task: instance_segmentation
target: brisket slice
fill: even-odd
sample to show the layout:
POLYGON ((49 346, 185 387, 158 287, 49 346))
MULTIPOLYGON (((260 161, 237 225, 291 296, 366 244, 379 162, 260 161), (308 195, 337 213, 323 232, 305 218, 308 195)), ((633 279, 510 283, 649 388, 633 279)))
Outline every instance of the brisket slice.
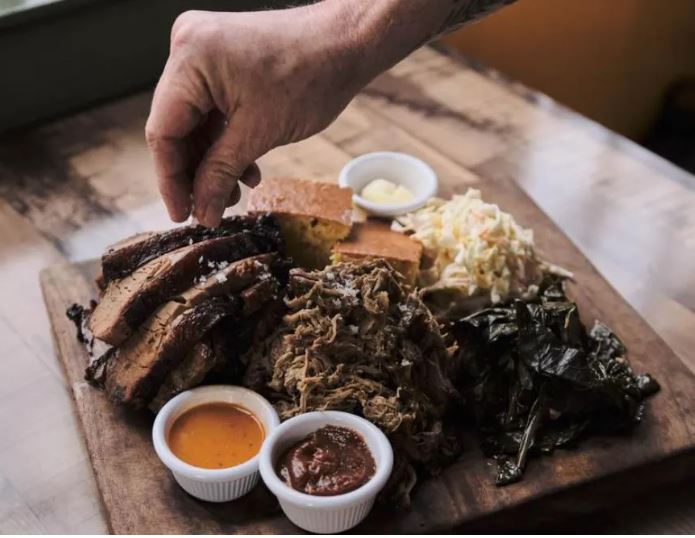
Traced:
POLYGON ((244 317, 248 317, 260 310, 264 305, 277 298, 280 290, 280 284, 274 277, 269 278, 265 278, 244 290, 239 295, 242 302, 243 308, 242 312, 244 317))
POLYGON ((157 412, 172 398, 181 392, 198 385, 204 380, 209 371, 213 369, 223 357, 216 354, 210 342, 202 341, 195 344, 191 350, 178 365, 178 366, 167 375, 154 398, 149 405, 150 409, 157 412))
POLYGON ((211 229, 199 225, 185 226, 162 232, 151 232, 141 233, 118 242, 108 247, 102 258, 102 273, 99 285, 103 290, 110 282, 127 276, 146 263, 162 255, 185 246, 190 245, 213 238, 227 236, 244 231, 251 231, 260 236, 265 236, 273 246, 268 249, 282 251, 282 241, 279 229, 274 218, 268 215, 257 216, 234 216, 223 219, 219 227, 211 229))
POLYGON ((110 283, 105 290, 99 303, 91 314, 88 325, 95 337, 111 345, 118 345, 128 338, 141 323, 160 305, 172 297, 191 287, 202 276, 210 273, 215 264, 230 262, 272 250, 275 246, 272 241, 248 231, 244 231, 230 236, 211 239, 167 253, 147 263, 125 278, 110 283))
POLYGON ((240 301, 234 297, 224 296, 215 296, 207 299, 198 305, 184 311, 171 322, 161 324, 156 316, 143 327, 144 331, 128 341, 116 351, 113 357, 107 362, 105 388, 109 397, 114 403, 125 404, 135 408, 142 408, 152 400, 168 373, 179 364, 208 331, 223 319, 238 315, 240 310, 240 301))
MULTIPOLYGON (((161 382, 177 368, 178 361, 167 359, 168 355, 161 355, 166 351, 160 344, 169 332, 175 329, 180 322, 181 316, 187 315, 191 310, 208 303, 212 298, 221 297, 226 299, 257 282, 276 281, 273 273, 287 274, 287 262, 276 253, 268 253, 240 260, 229 265, 158 308, 152 316, 143 323, 134 335, 127 340, 114 352, 100 361, 100 378, 96 379, 109 393, 116 392, 112 399, 120 402, 140 406, 147 404, 147 397, 154 395, 161 382), (146 394, 139 396, 135 402, 131 402, 130 387, 143 383, 138 374, 148 377, 146 384, 148 388, 146 394), (158 366, 153 378, 149 367, 143 367, 143 364, 153 366, 161 363, 166 366, 158 366)), ((239 314, 242 310, 242 301, 235 297, 234 302, 239 314)), ((198 338, 187 343, 193 346, 202 335, 198 338)), ((225 316, 217 321, 232 318, 225 316)), ((184 355, 177 355, 180 360, 184 355)))
POLYGON ((263 273, 260 280, 242 291, 239 296, 242 302, 242 319, 235 317, 225 318, 212 328, 204 340, 196 344, 191 352, 174 368, 167 375, 149 406, 152 410, 157 411, 170 399, 181 392, 201 384, 208 374, 215 371, 219 380, 229 383, 240 379, 242 372, 239 356, 250 347, 260 311, 272 301, 277 301, 280 285, 276 277, 263 273))
POLYGON ((244 359, 245 353, 253 346, 270 335, 279 325, 286 310, 282 297, 279 296, 260 305, 258 310, 240 321, 230 320, 223 320, 210 333, 210 340, 216 355, 224 359, 217 362, 205 380, 214 383, 224 383, 241 384, 246 366, 244 359))
POLYGON ((117 348, 113 347, 109 347, 106 351, 96 358, 90 356, 90 361, 85 371, 84 379, 91 385, 102 390, 105 388, 106 372, 106 367, 110 360, 112 360, 116 353, 117 348))
MULTIPOLYGON (((236 293, 260 278, 272 273, 286 277, 288 262, 274 253, 269 253, 247 258, 234 262, 161 307, 156 314, 160 324, 171 322, 180 314, 189 308, 212 296, 236 293)), ((74 305, 68 309, 67 315, 76 323, 78 329, 78 339, 85 344, 91 360, 85 372, 85 379, 96 388, 104 389, 106 376, 106 364, 111 360, 115 360, 116 349, 94 339, 88 329, 84 329, 84 318, 90 311, 78 305, 74 305), (85 336, 84 331, 92 338, 90 342, 85 336), (97 355, 97 349, 102 352, 97 355), (92 347, 91 342, 96 342, 92 347)))
POLYGON ((76 325, 76 334, 78 341, 83 344, 91 360, 102 355, 111 346, 95 338, 88 326, 88 321, 91 314, 96 305, 96 301, 91 301, 88 309, 74 302, 66 311, 66 316, 76 325))

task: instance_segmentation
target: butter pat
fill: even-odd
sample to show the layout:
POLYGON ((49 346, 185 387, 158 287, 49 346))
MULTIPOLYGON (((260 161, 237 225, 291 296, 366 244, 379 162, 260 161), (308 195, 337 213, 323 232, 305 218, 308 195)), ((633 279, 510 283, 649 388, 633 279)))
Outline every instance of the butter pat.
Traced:
POLYGON ((407 203, 412 201, 414 197, 411 191, 401 185, 398 185, 388 180, 382 178, 378 178, 373 180, 364 187, 360 193, 361 197, 370 202, 380 204, 393 205, 407 203))

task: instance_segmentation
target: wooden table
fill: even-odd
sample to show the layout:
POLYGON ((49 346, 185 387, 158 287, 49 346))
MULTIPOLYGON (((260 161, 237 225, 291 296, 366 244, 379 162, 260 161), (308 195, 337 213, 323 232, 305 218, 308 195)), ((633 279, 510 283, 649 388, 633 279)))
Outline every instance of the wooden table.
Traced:
MULTIPOLYGON (((430 162, 442 179, 462 190, 496 176, 512 177, 561 228, 692 369, 695 364, 695 178, 618 135, 497 74, 428 48, 419 51, 371 84, 325 132, 306 141, 271 152, 259 162, 265 175, 281 174, 315 178, 335 178, 342 164, 356 154, 379 149, 408 151, 430 162)), ((98 533, 106 530, 89 461, 73 413, 69 392, 55 357, 38 282, 38 270, 53 263, 98 256, 106 244, 136 231, 169 226, 158 196, 152 168, 142 134, 151 94, 143 93, 0 140, 0 287, 4 301, 0 313, 0 495, 0 533, 98 533)), ((606 513, 559 522, 552 530, 610 532, 695 532, 695 488, 685 483, 657 491, 635 492, 640 496, 606 513)))

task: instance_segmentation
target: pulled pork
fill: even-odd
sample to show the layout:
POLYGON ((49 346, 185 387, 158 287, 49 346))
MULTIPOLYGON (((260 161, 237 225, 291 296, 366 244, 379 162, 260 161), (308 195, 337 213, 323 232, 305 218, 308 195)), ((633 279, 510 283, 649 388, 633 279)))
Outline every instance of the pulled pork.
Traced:
POLYGON ((285 302, 288 310, 276 331, 246 355, 245 384, 269 397, 283 419, 314 410, 344 410, 361 415, 382 429, 391 438, 397 462, 386 493, 390 500, 406 505, 416 477, 415 469, 433 473, 447 463, 459 452, 455 440, 444 432, 442 418, 448 405, 459 397, 450 381, 452 364, 451 353, 432 314, 417 296, 404 288, 402 277, 383 259, 359 263, 340 263, 319 271, 291 270, 285 302))

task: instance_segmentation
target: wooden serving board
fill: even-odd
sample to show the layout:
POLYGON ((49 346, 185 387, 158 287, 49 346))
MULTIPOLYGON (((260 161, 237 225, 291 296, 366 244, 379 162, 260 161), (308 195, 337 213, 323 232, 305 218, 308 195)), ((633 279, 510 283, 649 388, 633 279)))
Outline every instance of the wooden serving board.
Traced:
MULTIPOLYGON (((644 422, 631 436, 593 438, 582 443, 579 450, 557 452, 552 456, 531 460, 522 482, 502 488, 494 486, 492 469, 474 442, 468 442, 462 458, 438 477, 417 485, 410 511, 396 511, 382 507, 375 509, 357 531, 373 533, 404 533, 461 530, 483 531, 527 528, 532 524, 556 521, 561 517, 586 513, 648 488, 680 479, 695 472, 695 376, 609 284, 565 236, 512 181, 499 177, 482 178, 483 198, 497 203, 515 216, 522 225, 533 227, 539 249, 551 260, 575 272, 576 283, 570 289, 586 322, 597 318, 607 323, 626 343, 632 365, 639 372, 651 372, 661 384, 662 390, 650 400, 644 422)), ((116 533, 288 533, 298 531, 281 513, 273 497, 262 485, 243 499, 220 505, 200 502, 185 494, 158 460, 150 443, 151 416, 146 413, 135 413, 113 407, 102 394, 82 381, 87 356, 75 337, 75 329, 64 313, 72 302, 86 303, 95 296, 96 261, 77 264, 55 266, 42 271, 41 283, 52 326, 56 350, 72 389, 77 413, 80 420, 110 529, 116 533)))

